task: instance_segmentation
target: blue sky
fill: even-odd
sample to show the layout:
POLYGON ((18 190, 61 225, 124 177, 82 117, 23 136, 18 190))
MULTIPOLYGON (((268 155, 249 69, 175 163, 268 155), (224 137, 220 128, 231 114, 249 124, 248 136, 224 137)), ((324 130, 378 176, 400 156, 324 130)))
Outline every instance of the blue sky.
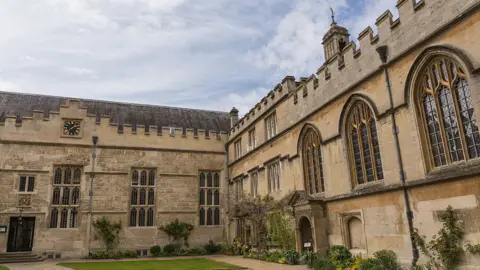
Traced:
POLYGON ((359 32, 369 25, 373 28, 376 18, 389 8, 396 15, 395 0, 146 0, 1 0, 0 8, 0 90, 131 102, 227 111, 233 106, 237 107, 243 115, 286 75, 308 76, 316 71, 323 63, 322 37, 330 25, 329 4, 335 9, 338 23, 350 29, 352 39, 356 40, 359 32))

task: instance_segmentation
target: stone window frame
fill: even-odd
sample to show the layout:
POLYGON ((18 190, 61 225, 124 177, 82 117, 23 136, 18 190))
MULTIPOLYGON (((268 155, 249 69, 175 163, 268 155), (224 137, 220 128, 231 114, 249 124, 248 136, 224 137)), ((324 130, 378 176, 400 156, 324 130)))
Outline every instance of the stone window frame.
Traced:
POLYGON ((325 192, 325 180, 323 168, 324 159, 323 158, 321 138, 319 133, 316 129, 309 125, 302 133, 303 134, 301 140, 303 174, 304 176, 304 183, 305 191, 310 194, 316 194, 325 192), (313 152, 309 151, 313 148, 313 152), (317 153, 315 156, 315 152, 317 153))
POLYGON ((198 204, 198 221, 197 223, 199 227, 215 227, 222 226, 221 199, 222 192, 221 191, 221 170, 198 170, 198 182, 197 191, 199 195, 198 204), (211 204, 208 203, 208 191, 211 191, 211 204), (211 186, 209 186, 208 181, 208 174, 212 175, 211 181, 211 186), (215 202, 215 192, 218 192, 218 203, 215 202), (218 186, 216 183, 215 176, 218 175, 218 186), (208 210, 211 210, 211 215, 209 220, 208 210), (203 180, 203 186, 202 183, 202 174, 204 175, 203 180), (202 192, 203 194, 203 204, 202 201, 202 192), (218 213, 218 219, 215 218, 218 213), (211 224, 208 224, 210 220, 211 224))
POLYGON ((81 206, 81 186, 83 170, 83 166, 73 165, 54 165, 53 170, 51 201, 49 209, 47 228, 52 229, 78 229, 81 218, 81 214, 80 210, 81 206), (68 188, 68 198, 65 196, 65 192, 68 188), (70 176, 67 177, 67 169, 70 176), (66 204, 64 200, 68 200, 66 204))
POLYGON ((451 165, 479 158, 480 153, 476 139, 473 146, 476 150, 476 156, 471 157, 469 154, 469 147, 467 144, 467 137, 465 130, 465 125, 462 113, 459 94, 460 87, 458 85, 462 82, 469 95, 466 99, 470 101, 469 105, 472 112, 471 119, 475 124, 477 130, 472 132, 472 136, 478 133, 478 115, 476 101, 474 86, 470 81, 471 77, 468 70, 458 58, 451 54, 439 53, 431 55, 420 64, 415 78, 414 87, 415 94, 413 95, 416 109, 417 123, 419 126, 420 138, 424 156, 424 160, 427 171, 432 171, 447 167, 451 165), (453 106, 453 111, 449 112, 454 119, 458 135, 455 139, 459 145, 459 149, 456 152, 456 160, 452 155, 450 142, 452 141, 445 127, 445 113, 441 98, 441 90, 451 97, 452 104, 448 104, 453 106), (436 132, 432 133, 427 122, 427 114, 424 101, 427 97, 431 97, 431 102, 430 111, 436 115, 437 119, 435 124, 436 132), (434 134, 437 142, 440 137, 440 142, 436 144, 431 142, 434 134), (434 147, 441 153, 438 155, 434 155, 434 147), (460 151, 462 157, 458 157, 460 151), (442 69, 445 65, 446 69, 442 69))
POLYGON ((251 172, 249 176, 250 178, 250 189, 251 189, 250 193, 251 197, 256 198, 258 195, 259 197, 258 190, 259 185, 258 187, 259 172, 257 171, 253 171, 255 172, 251 172))
POLYGON ((267 141, 277 135, 277 120, 276 111, 274 111, 265 117, 265 137, 267 141))
POLYGON ((156 200, 157 194, 156 189, 158 180, 157 173, 157 168, 149 167, 132 167, 129 175, 130 187, 127 219, 129 228, 151 228, 156 226, 156 200), (140 211, 143 210, 144 216, 144 223, 140 224, 140 211), (144 203, 141 205, 141 191, 145 189, 144 203), (142 184, 142 172, 146 172, 145 184, 142 184), (153 189, 153 203, 150 203, 150 193, 153 189), (132 204, 134 190, 136 197, 135 204, 132 204), (135 223, 132 222, 132 213, 135 212, 135 223))
POLYGON ((256 131, 255 126, 248 131, 248 143, 249 151, 250 151, 256 148, 256 131))
POLYGON ((357 99, 352 104, 349 109, 346 119, 345 131, 345 135, 347 146, 347 154, 350 171, 351 180, 353 188, 371 183, 383 181, 384 177, 383 164, 380 144, 380 140, 378 135, 377 122, 374 112, 367 102, 362 99, 357 99), (365 162, 367 154, 370 156, 370 166, 372 173, 368 175, 369 167, 365 162), (362 133, 362 124, 365 128, 366 134, 362 133), (354 141, 353 135, 356 135, 357 144, 354 141), (355 159, 355 155, 359 155, 359 158, 355 159), (368 151, 363 148, 368 147, 368 151), (360 183, 359 179, 363 179, 360 183))
POLYGON ((242 155, 242 141, 240 137, 239 139, 234 142, 234 151, 235 159, 239 159, 242 155))
POLYGON ((280 159, 278 159, 268 163, 265 167, 266 167, 266 176, 268 187, 268 193, 278 192, 281 191, 281 184, 280 186, 281 180, 281 164, 280 159))
POLYGON ((365 249, 363 249, 368 255, 368 246, 365 229, 364 215, 362 209, 358 210, 355 210, 341 213, 340 215, 341 221, 341 229, 343 245, 348 249, 351 250, 351 244, 349 224, 350 219, 354 218, 358 218, 361 221, 365 245, 365 249))
POLYGON ((37 189, 38 179, 36 174, 19 174, 18 177, 18 183, 15 185, 17 194, 35 194, 37 193, 37 189), (22 178, 26 178, 24 191, 20 190, 22 181, 22 178), (32 178, 33 180, 33 190, 30 191, 29 189, 31 181, 32 178))

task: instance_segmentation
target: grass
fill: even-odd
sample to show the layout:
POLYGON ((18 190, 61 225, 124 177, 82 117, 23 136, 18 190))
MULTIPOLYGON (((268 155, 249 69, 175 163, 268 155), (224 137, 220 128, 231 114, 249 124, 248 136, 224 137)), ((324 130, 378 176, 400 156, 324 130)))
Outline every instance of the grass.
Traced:
POLYGON ((0 266, 0 270, 9 270, 9 268, 2 266, 0 266))
POLYGON ((223 269, 243 269, 243 268, 225 263, 217 262, 205 259, 181 259, 179 260, 164 260, 142 261, 130 261, 108 262, 71 263, 60 263, 59 265, 71 268, 77 270, 105 270, 109 269, 122 270, 188 270, 200 270, 223 269))

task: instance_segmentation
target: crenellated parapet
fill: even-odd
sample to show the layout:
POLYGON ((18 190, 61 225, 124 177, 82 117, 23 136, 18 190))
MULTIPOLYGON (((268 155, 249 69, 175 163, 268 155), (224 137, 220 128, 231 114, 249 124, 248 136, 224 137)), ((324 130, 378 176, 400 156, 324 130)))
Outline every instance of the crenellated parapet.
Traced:
POLYGON ((282 82, 278 84, 264 97, 247 113, 245 114, 243 118, 239 119, 231 129, 229 134, 231 138, 242 132, 245 126, 247 126, 254 122, 258 119, 264 114, 269 112, 271 108, 274 108, 277 103, 288 97, 290 93, 294 91, 297 87, 297 83, 293 76, 286 76, 282 81, 282 82))
POLYGON ((61 105, 58 111, 50 111, 46 116, 43 110, 34 110, 31 116, 20 117, 7 115, 4 122, 0 122, 0 142, 13 142, 49 144, 91 145, 93 135, 99 137, 99 146, 151 148, 193 151, 224 152, 224 145, 227 139, 227 133, 200 129, 172 127, 160 127, 152 125, 136 125, 126 124, 120 125, 112 121, 110 116, 104 115, 100 117, 87 113, 87 108, 82 106, 80 100, 68 99, 65 104, 61 105), (68 134, 64 127, 69 120, 79 124, 78 134, 68 134))
MULTIPOLYGON (((451 1, 447 0, 397 0, 397 6, 399 17, 394 19, 391 11, 387 10, 376 19, 376 33, 370 25, 358 34, 358 42, 350 41, 340 46, 325 48, 330 54, 323 65, 311 76, 294 81, 293 77, 286 77, 291 80, 289 85, 295 89, 282 93, 282 97, 287 94, 286 101, 291 106, 297 106, 285 110, 290 112, 294 111, 297 113, 281 115, 278 121, 277 127, 280 131, 285 126, 292 124, 318 108, 323 106, 344 93, 378 71, 382 64, 376 49, 385 44, 388 48, 388 61, 394 61, 412 48, 419 46, 423 40, 429 37, 443 26, 448 25, 464 12, 480 4, 480 0, 451 1), (331 51, 336 49, 341 49, 332 55, 331 51)), ((239 121, 230 132, 230 140, 240 133, 252 122, 258 118, 258 108, 265 100, 269 101, 269 94, 239 121)), ((341 34, 343 38, 349 36, 348 31, 334 22, 330 28, 341 34)), ((263 108, 265 112, 271 109, 267 102, 263 108)), ((333 31, 329 31, 330 35, 326 35, 329 39, 333 31)), ((327 43, 324 36, 323 44, 327 43)))

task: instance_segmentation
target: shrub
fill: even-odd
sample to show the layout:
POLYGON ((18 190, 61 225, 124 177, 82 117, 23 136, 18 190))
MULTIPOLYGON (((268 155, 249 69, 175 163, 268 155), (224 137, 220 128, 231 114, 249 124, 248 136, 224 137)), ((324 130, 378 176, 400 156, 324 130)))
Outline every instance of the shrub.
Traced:
POLYGON ((381 267, 383 267, 382 269, 400 270, 402 268, 401 267, 398 261, 397 256, 393 251, 389 250, 382 250, 374 253, 374 257, 378 262, 381 267))
POLYGON ((340 269, 343 269, 349 267, 353 264, 353 260, 352 255, 348 249, 342 246, 332 246, 328 254, 328 257, 331 264, 340 269))
POLYGON ((271 262, 277 262, 281 259, 282 255, 281 253, 277 251, 272 251, 274 252, 268 252, 267 254, 266 261, 271 262))
POLYGON ((336 270, 337 268, 333 265, 332 265, 328 259, 319 256, 315 256, 312 264, 312 268, 315 270, 336 270))
POLYGON ((316 259, 317 255, 311 251, 306 251, 308 252, 304 252, 301 257, 301 261, 307 265, 307 266, 311 268, 315 259, 316 259))
POLYGON ((200 255, 206 255, 206 251, 204 249, 200 248, 190 248, 192 249, 188 249, 188 251, 187 255, 193 255, 191 256, 200 255))
POLYGON ((369 258, 361 261, 359 269, 362 270, 377 270, 390 269, 388 268, 382 268, 379 262, 376 258, 369 258))
POLYGON ((164 226, 159 227, 159 231, 160 230, 166 233, 171 239, 174 243, 178 244, 180 240, 184 240, 184 244, 187 248, 189 246, 188 239, 190 235, 194 228, 194 226, 188 223, 181 222, 177 219, 174 221, 169 223, 164 226))
POLYGON ((281 257, 278 262, 278 263, 283 264, 287 264, 287 259, 285 257, 281 257))
POLYGON ((158 245, 154 245, 156 246, 152 246, 150 249, 150 251, 151 255, 156 257, 161 255, 161 247, 158 245))
POLYGON ((111 256, 108 251, 95 251, 90 253, 89 256, 90 259, 109 259, 111 256))
POLYGON ((210 239, 209 243, 204 246, 204 250, 205 250, 207 254, 214 254, 220 252, 222 250, 222 246, 220 244, 216 244, 211 240, 210 239))
POLYGON ((124 252, 123 255, 126 258, 136 258, 137 256, 137 252, 134 250, 128 250, 124 252))
POLYGON ((170 255, 174 255, 179 249, 179 245, 171 244, 167 244, 164 248, 164 250, 163 248, 165 254, 170 255))
POLYGON ((283 255, 286 259, 288 263, 288 264, 293 265, 298 264, 299 258, 299 253, 297 251, 293 250, 288 250, 283 253, 283 255))
POLYGON ((114 249, 118 244, 119 238, 119 234, 122 228, 121 222, 112 223, 105 216, 92 222, 94 228, 97 236, 99 236, 104 244, 107 251, 114 249))

